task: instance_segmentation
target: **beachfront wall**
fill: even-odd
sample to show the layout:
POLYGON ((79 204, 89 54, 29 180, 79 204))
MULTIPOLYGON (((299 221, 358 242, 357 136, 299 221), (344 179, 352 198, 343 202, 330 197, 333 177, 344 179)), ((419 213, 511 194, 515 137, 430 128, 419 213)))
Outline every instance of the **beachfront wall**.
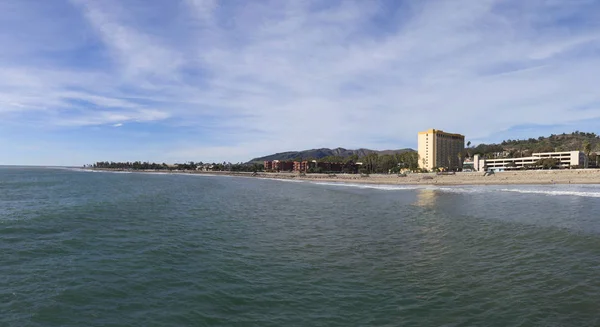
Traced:
POLYGON ((540 159, 557 159, 557 168, 583 167, 585 160, 585 155, 579 151, 569 151, 565 152, 557 152, 533 153, 531 157, 513 158, 487 159, 480 159, 479 155, 474 155, 474 168, 478 171, 487 171, 491 170, 498 171, 521 169, 531 167, 535 167, 540 159))

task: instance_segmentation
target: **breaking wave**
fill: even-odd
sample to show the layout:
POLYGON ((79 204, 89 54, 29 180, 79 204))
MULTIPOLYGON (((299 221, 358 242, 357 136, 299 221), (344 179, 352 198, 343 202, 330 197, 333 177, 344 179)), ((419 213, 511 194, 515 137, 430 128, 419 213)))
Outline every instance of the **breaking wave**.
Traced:
POLYGON ((365 189, 372 189, 386 191, 426 190, 431 190, 446 193, 471 194, 492 193, 502 192, 507 193, 533 194, 551 196, 564 196, 585 197, 600 198, 600 187, 593 187, 577 185, 558 185, 550 187, 545 186, 533 187, 529 186, 510 188, 499 188, 496 186, 472 186, 468 187, 462 186, 444 186, 422 185, 396 185, 374 184, 342 183, 344 182, 310 182, 311 184, 328 186, 345 187, 365 189))
POLYGON ((510 192, 526 194, 535 194, 553 196, 568 196, 589 197, 600 198, 600 192, 585 191, 565 190, 545 190, 537 189, 539 190, 521 189, 501 189, 498 191, 506 192, 510 192))
MULTIPOLYGON (((554 185, 550 186, 544 185, 535 185, 505 186, 501 188, 497 185, 457 186, 415 185, 366 184, 360 183, 336 182, 325 182, 305 180, 263 178, 259 177, 257 179, 262 179, 293 183, 303 183, 315 185, 377 190, 386 191, 430 190, 446 193, 466 194, 499 193, 497 192, 508 193, 527 194, 549 196, 562 196, 577 197, 600 198, 600 185, 554 185)), ((182 175, 205 176, 235 177, 233 176, 204 174, 174 173, 141 172, 150 175, 182 175)), ((82 172, 105 173, 129 174, 133 172, 125 171, 110 171, 75 168, 70 168, 71 170, 82 172)), ((250 177, 248 176, 235 176, 236 177, 250 177)))
POLYGON ((365 189, 372 189, 392 191, 405 190, 409 190, 422 189, 422 187, 415 185, 414 186, 410 185, 397 185, 375 184, 366 184, 335 182, 315 182, 311 182, 311 184, 331 186, 346 187, 351 187, 365 189))

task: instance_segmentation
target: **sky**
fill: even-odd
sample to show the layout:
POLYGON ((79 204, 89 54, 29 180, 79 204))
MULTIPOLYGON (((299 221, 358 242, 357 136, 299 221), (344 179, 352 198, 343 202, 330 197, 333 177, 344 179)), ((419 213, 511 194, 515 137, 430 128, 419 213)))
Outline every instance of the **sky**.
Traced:
POLYGON ((416 148, 417 132, 432 128, 463 134, 474 144, 576 131, 598 132, 600 113, 600 0, 415 0, 349 1, 122 0, 1 0, 0 11, 0 164, 47 165, 83 165, 98 161, 209 162, 239 162, 278 152, 325 147, 387 149, 416 148))

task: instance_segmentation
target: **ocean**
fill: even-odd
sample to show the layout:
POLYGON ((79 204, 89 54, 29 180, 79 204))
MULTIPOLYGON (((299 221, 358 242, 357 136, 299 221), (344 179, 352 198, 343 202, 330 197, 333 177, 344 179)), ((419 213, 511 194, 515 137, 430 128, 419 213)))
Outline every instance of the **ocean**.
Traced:
POLYGON ((0 326, 599 326, 600 318, 600 185, 415 187, 279 181, 252 178, 166 174, 93 172, 75 169, 0 167, 0 326))

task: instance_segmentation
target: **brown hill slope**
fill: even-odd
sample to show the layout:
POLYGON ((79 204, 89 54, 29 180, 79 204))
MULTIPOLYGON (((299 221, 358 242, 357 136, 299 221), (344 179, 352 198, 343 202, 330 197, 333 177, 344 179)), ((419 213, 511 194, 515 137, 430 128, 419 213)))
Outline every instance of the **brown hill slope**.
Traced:
POLYGON ((313 149, 301 151, 292 151, 273 154, 253 159, 248 162, 259 162, 275 160, 297 160, 301 159, 305 160, 312 159, 319 159, 332 156, 346 158, 353 156, 360 158, 372 153, 377 153, 381 155, 386 154, 392 154, 410 152, 414 151, 413 149, 383 150, 381 151, 361 148, 361 149, 352 150, 341 148, 330 149, 328 148, 322 148, 318 149, 313 149))

